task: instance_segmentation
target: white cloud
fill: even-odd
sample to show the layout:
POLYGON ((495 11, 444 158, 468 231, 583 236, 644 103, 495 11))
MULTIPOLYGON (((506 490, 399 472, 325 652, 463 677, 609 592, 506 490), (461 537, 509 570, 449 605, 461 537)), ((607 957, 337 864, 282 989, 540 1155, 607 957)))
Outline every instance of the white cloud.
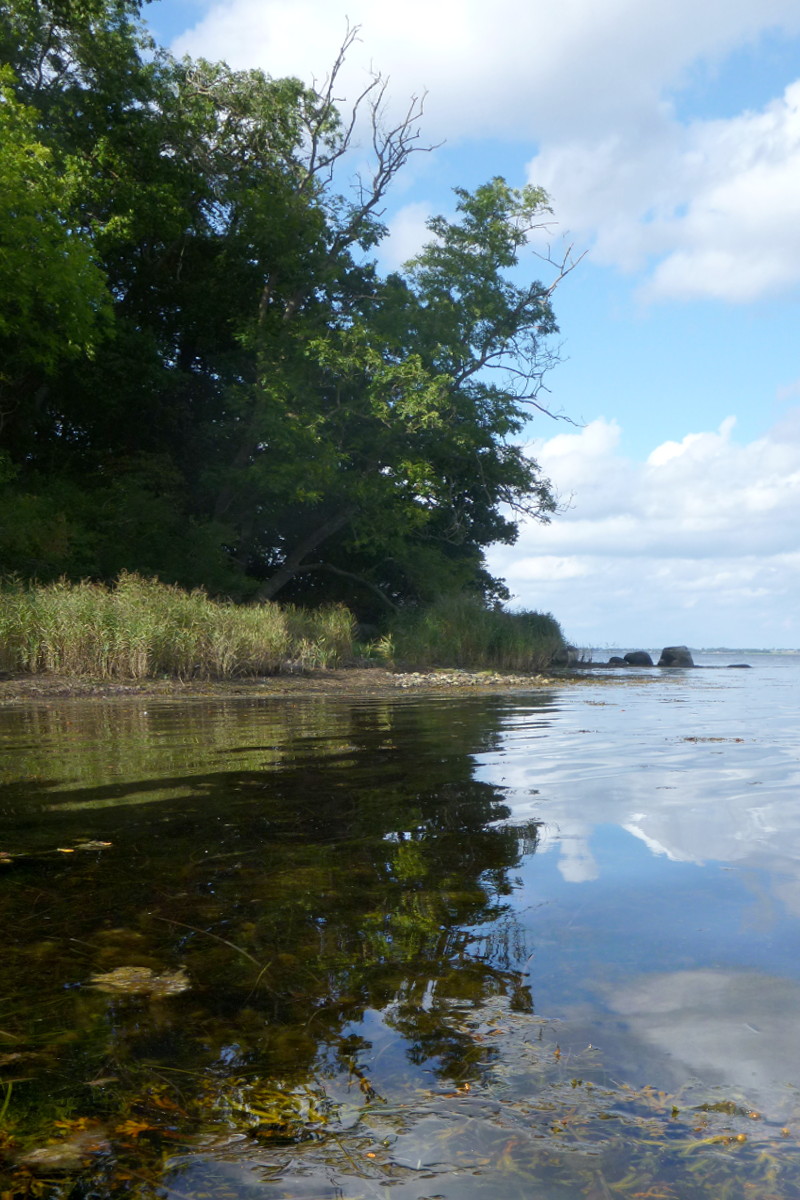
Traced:
POLYGON ((480 0, 408 0, 401 8, 369 0, 350 0, 340 6, 325 0, 228 0, 212 5, 204 19, 176 42, 176 51, 226 58, 234 66, 259 65, 274 75, 293 73, 305 78, 324 76, 348 23, 361 27, 362 44, 350 56, 354 72, 373 64, 392 78, 395 95, 429 90, 430 112, 437 134, 454 137, 479 135, 537 137, 622 124, 651 122, 663 108, 662 93, 700 57, 718 58, 768 27, 800 30, 800 13, 794 0, 706 0, 702 7, 688 0, 659 0, 644 7, 638 0, 608 0, 600 7, 591 0, 572 0, 558 5, 499 0, 489 7, 480 0))
POLYGON ((381 262, 385 269, 398 268, 419 252, 421 248, 432 236, 426 227, 426 222, 433 215, 430 208, 426 203, 415 202, 402 207, 388 224, 388 236, 381 246, 381 262))
POLYGON ((758 972, 722 970, 717 968, 646 975, 610 991, 608 999, 611 1008, 625 1018, 627 1035, 659 1050, 682 1079, 702 1077, 718 1080, 731 1089, 746 1088, 747 1102, 767 1109, 776 1123, 792 1111, 793 1089, 788 1082, 797 1078, 800 1067, 793 1016, 800 998, 800 988, 795 981, 758 972))
POLYGON ((648 299, 709 297, 738 302, 794 287, 800 279, 800 224, 796 219, 800 171, 800 80, 760 112, 744 112, 731 119, 680 124, 670 98, 698 64, 719 64, 732 49, 754 42, 768 29, 790 36, 800 32, 800 7, 795 0, 659 0, 644 6, 637 0, 570 0, 559 5, 508 0, 409 0, 400 8, 370 0, 353 0, 341 8, 327 0, 223 0, 175 44, 177 52, 226 58, 234 67, 260 66, 272 74, 324 78, 349 23, 361 26, 361 42, 351 50, 340 94, 354 96, 372 65, 391 77, 391 96, 399 108, 411 93, 428 92, 424 133, 434 141, 490 137, 538 143, 539 152, 529 167, 530 177, 551 191, 560 224, 592 244, 595 261, 648 274, 641 293, 648 299))
POLYGON ((728 417, 722 423, 717 433, 694 433, 686 435, 680 443, 668 441, 655 448, 647 458, 648 465, 659 467, 683 458, 689 457, 694 461, 706 461, 719 455, 721 451, 729 445, 731 434, 735 425, 735 417, 728 417))
POLYGON ((589 573, 590 568, 576 557, 561 557, 553 555, 543 555, 538 557, 524 559, 516 567, 516 577, 521 580, 532 581, 544 581, 572 579, 581 577, 589 573))
POLYGON ((562 434, 530 448, 559 491, 572 493, 571 505, 548 526, 524 523, 516 546, 496 548, 490 555, 490 568, 505 578, 519 604, 555 612, 569 636, 583 645, 688 643, 695 645, 800 645, 800 569, 800 425, 790 418, 748 446, 733 440, 734 422, 730 417, 715 432, 691 433, 679 442, 663 442, 641 464, 626 459, 619 450, 619 428, 601 418, 578 432, 562 434))
POLYGON ((760 112, 682 126, 668 115, 646 132, 631 125, 619 128, 600 142, 580 136, 543 148, 529 166, 529 176, 552 192, 561 221, 594 240, 594 260, 630 271, 644 269, 651 259, 658 260, 641 292, 646 299, 708 297, 739 302, 794 287, 800 278, 800 226, 797 220, 797 198, 800 191, 800 81, 760 112))

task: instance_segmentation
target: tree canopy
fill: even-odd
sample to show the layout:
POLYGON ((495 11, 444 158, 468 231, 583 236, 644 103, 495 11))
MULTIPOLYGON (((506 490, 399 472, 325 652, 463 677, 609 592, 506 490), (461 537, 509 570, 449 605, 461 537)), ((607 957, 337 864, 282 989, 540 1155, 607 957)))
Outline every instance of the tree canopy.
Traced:
POLYGON ((356 31, 349 31, 326 83, 319 87, 204 61, 176 60, 153 44, 140 23, 136 0, 9 0, 0 13, 0 392, 0 570, 43 580, 61 575, 107 579, 126 568, 241 598, 345 599, 363 616, 459 590, 495 599, 505 591, 485 570, 483 552, 493 542, 513 542, 522 512, 546 521, 556 506, 550 484, 515 441, 538 401, 556 327, 551 302, 554 283, 521 283, 518 260, 531 232, 549 219, 548 197, 534 186, 516 190, 498 177, 471 192, 456 188, 455 214, 429 221, 429 244, 399 272, 383 273, 376 263, 386 192, 419 144, 420 105, 415 98, 395 125, 384 121, 385 82, 375 75, 347 114, 334 101, 336 79, 356 31), (372 168, 343 191, 336 182, 365 127, 371 140, 372 168))

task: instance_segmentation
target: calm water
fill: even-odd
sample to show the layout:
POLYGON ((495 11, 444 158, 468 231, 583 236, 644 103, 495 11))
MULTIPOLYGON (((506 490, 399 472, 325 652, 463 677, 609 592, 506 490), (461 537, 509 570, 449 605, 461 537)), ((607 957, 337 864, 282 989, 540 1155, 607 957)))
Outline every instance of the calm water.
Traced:
POLYGON ((72 702, 0 709, 0 914, 0 1195, 63 1198, 334 1198, 568 1200, 800 1197, 800 743, 797 738, 800 656, 750 655, 697 656, 711 669, 603 676, 545 691, 352 703, 321 701, 72 702), (719 665, 747 659, 753 670, 725 670, 719 665))

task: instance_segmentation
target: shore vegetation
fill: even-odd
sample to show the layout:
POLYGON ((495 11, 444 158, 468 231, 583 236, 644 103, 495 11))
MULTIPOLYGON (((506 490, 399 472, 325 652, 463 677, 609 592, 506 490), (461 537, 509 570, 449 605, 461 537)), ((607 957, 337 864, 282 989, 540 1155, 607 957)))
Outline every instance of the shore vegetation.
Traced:
POLYGON ((0 605, 0 664, 5 671, 136 679, 162 676, 222 678, 275 673, 288 668, 332 667, 353 658, 355 623, 352 614, 339 604, 309 610, 270 602, 249 606, 214 600, 200 589, 187 591, 133 574, 123 574, 114 586, 62 580, 39 587, 6 583, 0 605))
POLYGON ((394 623, 390 637, 393 656, 406 667, 414 668, 437 666, 483 668, 511 671, 542 671, 552 664, 554 656, 565 644, 560 626, 552 615, 532 611, 510 612, 500 608, 488 608, 472 596, 445 597, 426 607, 401 614, 394 623))
POLYGON ((339 603, 309 609, 270 601, 246 605, 211 598, 201 588, 188 591, 131 573, 123 573, 113 586, 87 581, 74 583, 64 579, 38 586, 7 579, 0 592, 0 669, 6 672, 137 680, 162 677, 222 679, 368 664, 403 668, 462 667, 533 671, 545 668, 564 641, 557 623, 548 615, 489 610, 475 598, 450 599, 398 616, 389 632, 360 641, 354 613, 339 603))

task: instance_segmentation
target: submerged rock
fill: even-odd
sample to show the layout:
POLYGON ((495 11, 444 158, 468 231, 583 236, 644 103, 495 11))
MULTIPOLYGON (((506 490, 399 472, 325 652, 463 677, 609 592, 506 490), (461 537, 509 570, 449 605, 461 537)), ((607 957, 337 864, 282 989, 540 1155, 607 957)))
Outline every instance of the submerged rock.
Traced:
POLYGON ((34 1174, 70 1173, 82 1167, 84 1163, 94 1155, 106 1153, 111 1149, 102 1129, 97 1128, 90 1130, 79 1130, 67 1139, 36 1148, 18 1160, 18 1165, 23 1166, 34 1174))
POLYGON ((182 968, 171 972, 154 973, 150 968, 134 966, 122 966, 106 973, 93 975, 91 981, 93 987, 110 994, 143 994, 157 996, 177 994, 189 989, 191 983, 182 968))

